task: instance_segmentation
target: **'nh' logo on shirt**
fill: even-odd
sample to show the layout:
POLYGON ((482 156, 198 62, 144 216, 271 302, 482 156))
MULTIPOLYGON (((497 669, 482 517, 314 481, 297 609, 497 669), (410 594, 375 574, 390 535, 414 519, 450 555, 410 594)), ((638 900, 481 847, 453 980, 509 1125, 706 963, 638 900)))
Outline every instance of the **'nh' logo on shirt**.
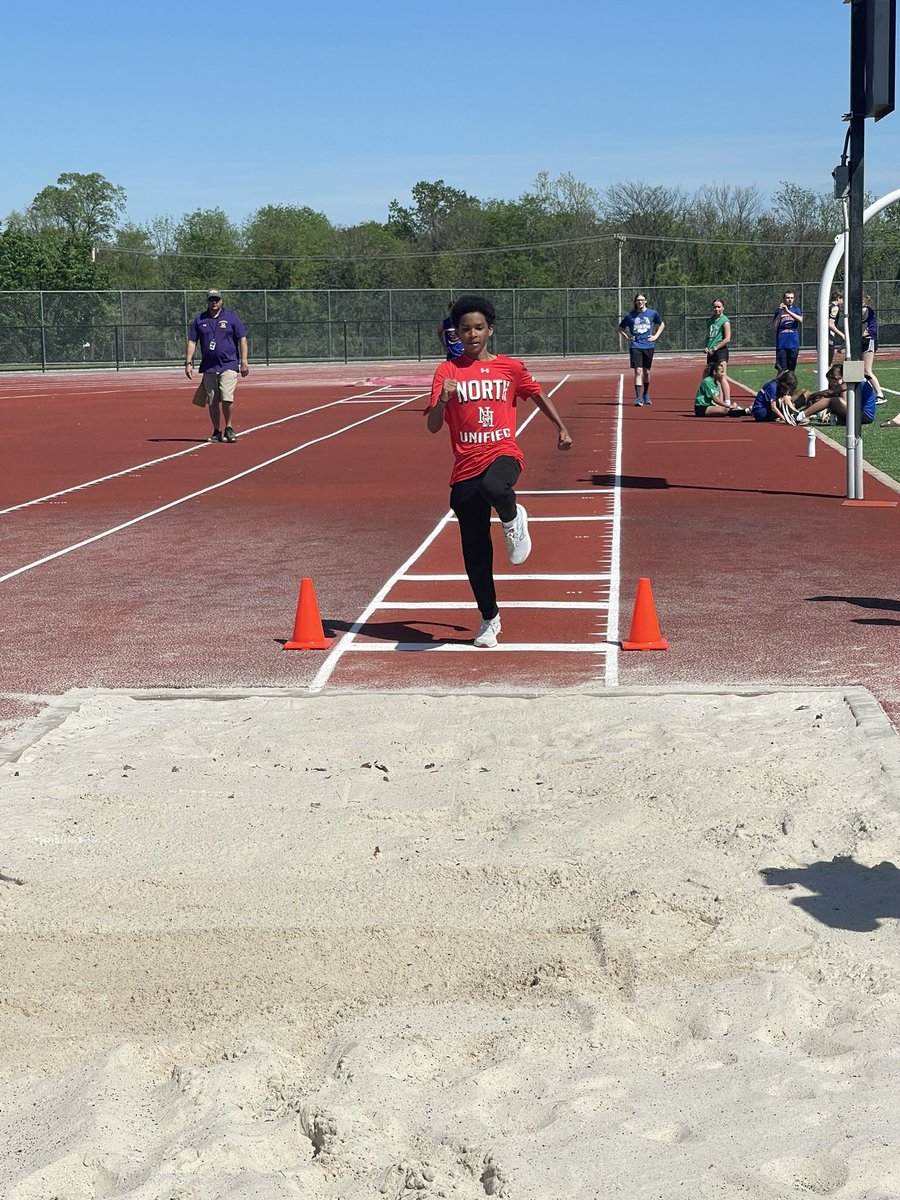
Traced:
POLYGON ((478 411, 478 420, 480 425, 484 427, 494 427, 494 411, 489 407, 479 406, 478 411))

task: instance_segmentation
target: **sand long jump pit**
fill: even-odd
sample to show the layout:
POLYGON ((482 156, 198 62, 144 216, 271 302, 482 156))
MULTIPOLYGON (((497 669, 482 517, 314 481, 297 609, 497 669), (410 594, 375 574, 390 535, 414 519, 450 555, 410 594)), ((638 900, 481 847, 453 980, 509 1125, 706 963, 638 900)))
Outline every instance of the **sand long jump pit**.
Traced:
POLYGON ((835 689, 747 694, 330 694, 71 693, 6 752, 0 774, 0 1194, 7 1200, 249 1200, 401 1198, 761 1198, 829 1195, 884 1200, 900 1195, 896 1113, 900 1082, 898 739, 868 693, 835 689))

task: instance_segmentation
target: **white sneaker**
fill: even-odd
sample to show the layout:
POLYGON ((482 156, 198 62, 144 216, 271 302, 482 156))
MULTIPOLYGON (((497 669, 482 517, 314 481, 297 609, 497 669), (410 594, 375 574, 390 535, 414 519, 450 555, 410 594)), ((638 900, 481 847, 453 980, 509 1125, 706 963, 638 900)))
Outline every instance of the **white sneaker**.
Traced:
POLYGON ((519 565, 527 559, 531 552, 532 544, 528 529, 528 520, 527 513, 523 506, 518 505, 515 523, 508 527, 503 528, 509 560, 514 565, 519 565))
POLYGON ((497 646, 497 636, 501 631, 501 624, 499 612, 497 615, 489 620, 482 620, 477 634, 474 640, 474 646, 482 648, 492 648, 497 646))

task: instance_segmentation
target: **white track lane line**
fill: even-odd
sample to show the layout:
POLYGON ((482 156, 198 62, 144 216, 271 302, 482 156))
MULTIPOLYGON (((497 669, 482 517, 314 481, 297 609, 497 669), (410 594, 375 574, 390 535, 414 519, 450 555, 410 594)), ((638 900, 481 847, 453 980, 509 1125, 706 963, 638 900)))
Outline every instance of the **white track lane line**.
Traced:
MULTIPOLYGON (((380 610, 427 610, 438 609, 471 611, 473 606, 471 601, 383 601, 374 606, 380 610)), ((504 600, 504 609, 513 608, 606 610, 609 606, 605 601, 514 601, 504 600)))
MULTIPOLYGON (((1 516, 56 499, 69 494, 118 478, 134 474, 149 467, 171 461, 206 448, 209 444, 204 441, 195 444, 183 450, 159 457, 77 485, 0 510, 1 516)), ((255 432, 347 403, 353 397, 345 397, 307 410, 242 430, 240 435, 241 439, 255 432)), ((373 395, 373 403, 387 398, 373 395)), ((414 399, 418 397, 403 398, 414 399)))
POLYGON ((500 643, 490 648, 480 648, 471 643, 450 644, 446 643, 417 643, 387 642, 375 644, 353 642, 345 649, 349 653, 418 652, 425 653, 472 653, 479 654, 498 651, 534 653, 551 653, 608 654, 608 648, 604 641, 594 644, 558 643, 500 643))
MULTIPOLYGON (((495 574, 494 579, 499 581, 605 581, 610 579, 610 575, 606 573, 519 573, 515 574, 495 574)), ((420 574, 410 573, 394 576, 395 580, 402 581, 410 580, 418 582, 469 581, 466 574, 420 574)))
POLYGON ((624 375, 620 373, 617 390, 617 402, 618 410, 614 440, 614 462, 613 471, 616 485, 613 491, 613 516, 610 563, 609 611, 606 624, 608 647, 605 663, 604 680, 606 688, 618 687, 619 627, 621 544, 621 477, 624 404, 624 375))
POLYGON ((309 441, 207 487, 196 491, 62 549, 0 576, 0 584, 17 576, 89 545, 174 508, 240 480, 312 446, 322 443, 396 410, 410 402, 405 400, 381 412, 370 415, 332 432, 309 441))
MULTIPOLYGON (((324 688, 341 658, 355 643, 356 636, 368 619, 377 611, 392 587, 404 579, 435 581, 466 579, 466 575, 417 575, 408 573, 409 569, 425 552, 454 517, 452 511, 446 513, 422 543, 386 582, 347 632, 331 649, 310 684, 310 692, 317 693, 324 688)), ((527 576, 517 575, 496 575, 497 582, 512 579, 581 580, 605 580, 610 577, 605 574, 577 575, 569 574, 536 574, 527 576)), ((581 647, 581 652, 606 653, 606 646, 599 644, 581 647)), ((594 494, 586 489, 560 489, 551 494, 594 494)), ((517 437, 541 410, 536 408, 517 430, 517 437)), ((548 394, 551 398, 571 377, 567 373, 548 394)), ((426 648, 419 644, 412 644, 411 648, 421 650, 426 648)), ((407 644, 397 643, 397 648, 406 648, 407 644)), ((372 651, 390 647, 373 646, 372 651)), ((517 649, 517 646, 505 646, 507 650, 517 649)), ((462 647, 466 649, 481 650, 474 647, 462 647)))

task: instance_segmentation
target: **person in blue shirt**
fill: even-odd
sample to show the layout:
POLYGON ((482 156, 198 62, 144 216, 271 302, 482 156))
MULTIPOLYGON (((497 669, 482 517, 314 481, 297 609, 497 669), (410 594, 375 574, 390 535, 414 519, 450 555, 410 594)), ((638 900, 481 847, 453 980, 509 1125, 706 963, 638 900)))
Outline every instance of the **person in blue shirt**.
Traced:
POLYGON ((656 341, 665 329, 665 323, 657 310, 648 307, 645 295, 638 291, 634 297, 634 309, 624 315, 618 326, 618 331, 628 339, 630 364, 634 371, 635 406, 652 405, 649 390, 649 381, 656 341))
POLYGON ((802 310, 794 304, 794 292, 785 291, 778 309, 773 313, 773 323, 776 333, 776 351, 775 364, 778 371, 786 370, 795 371, 799 352, 799 331, 803 321, 802 310))
MULTIPOLYGON (((452 317, 449 315, 443 318, 441 325, 438 329, 438 338, 448 361, 452 361, 460 357, 464 352, 464 346, 458 336, 452 317)), ((452 310, 453 303, 448 304, 448 315, 452 310)))
MULTIPOLYGON (((802 412, 807 420, 818 415, 821 422, 834 425, 846 424, 847 408, 847 386, 843 379, 843 364, 834 364, 826 373, 827 387, 824 391, 812 393, 800 393, 798 400, 802 395, 804 406, 802 412)), ((868 424, 874 421, 876 410, 876 396, 873 386, 865 379, 860 385, 861 415, 861 424, 868 424)))
POLYGON ((771 421, 792 424, 796 424, 793 396, 797 388, 796 375, 791 371, 781 371, 758 391, 754 400, 751 411, 755 420, 760 422, 771 421))
POLYGON ((876 310, 870 306, 870 298, 868 294, 863 294, 862 298, 863 302, 862 316, 863 326, 863 359, 865 379, 869 382, 874 389, 877 403, 882 404, 886 403, 879 380, 875 376, 873 367, 875 354, 878 348, 878 327, 876 310))

